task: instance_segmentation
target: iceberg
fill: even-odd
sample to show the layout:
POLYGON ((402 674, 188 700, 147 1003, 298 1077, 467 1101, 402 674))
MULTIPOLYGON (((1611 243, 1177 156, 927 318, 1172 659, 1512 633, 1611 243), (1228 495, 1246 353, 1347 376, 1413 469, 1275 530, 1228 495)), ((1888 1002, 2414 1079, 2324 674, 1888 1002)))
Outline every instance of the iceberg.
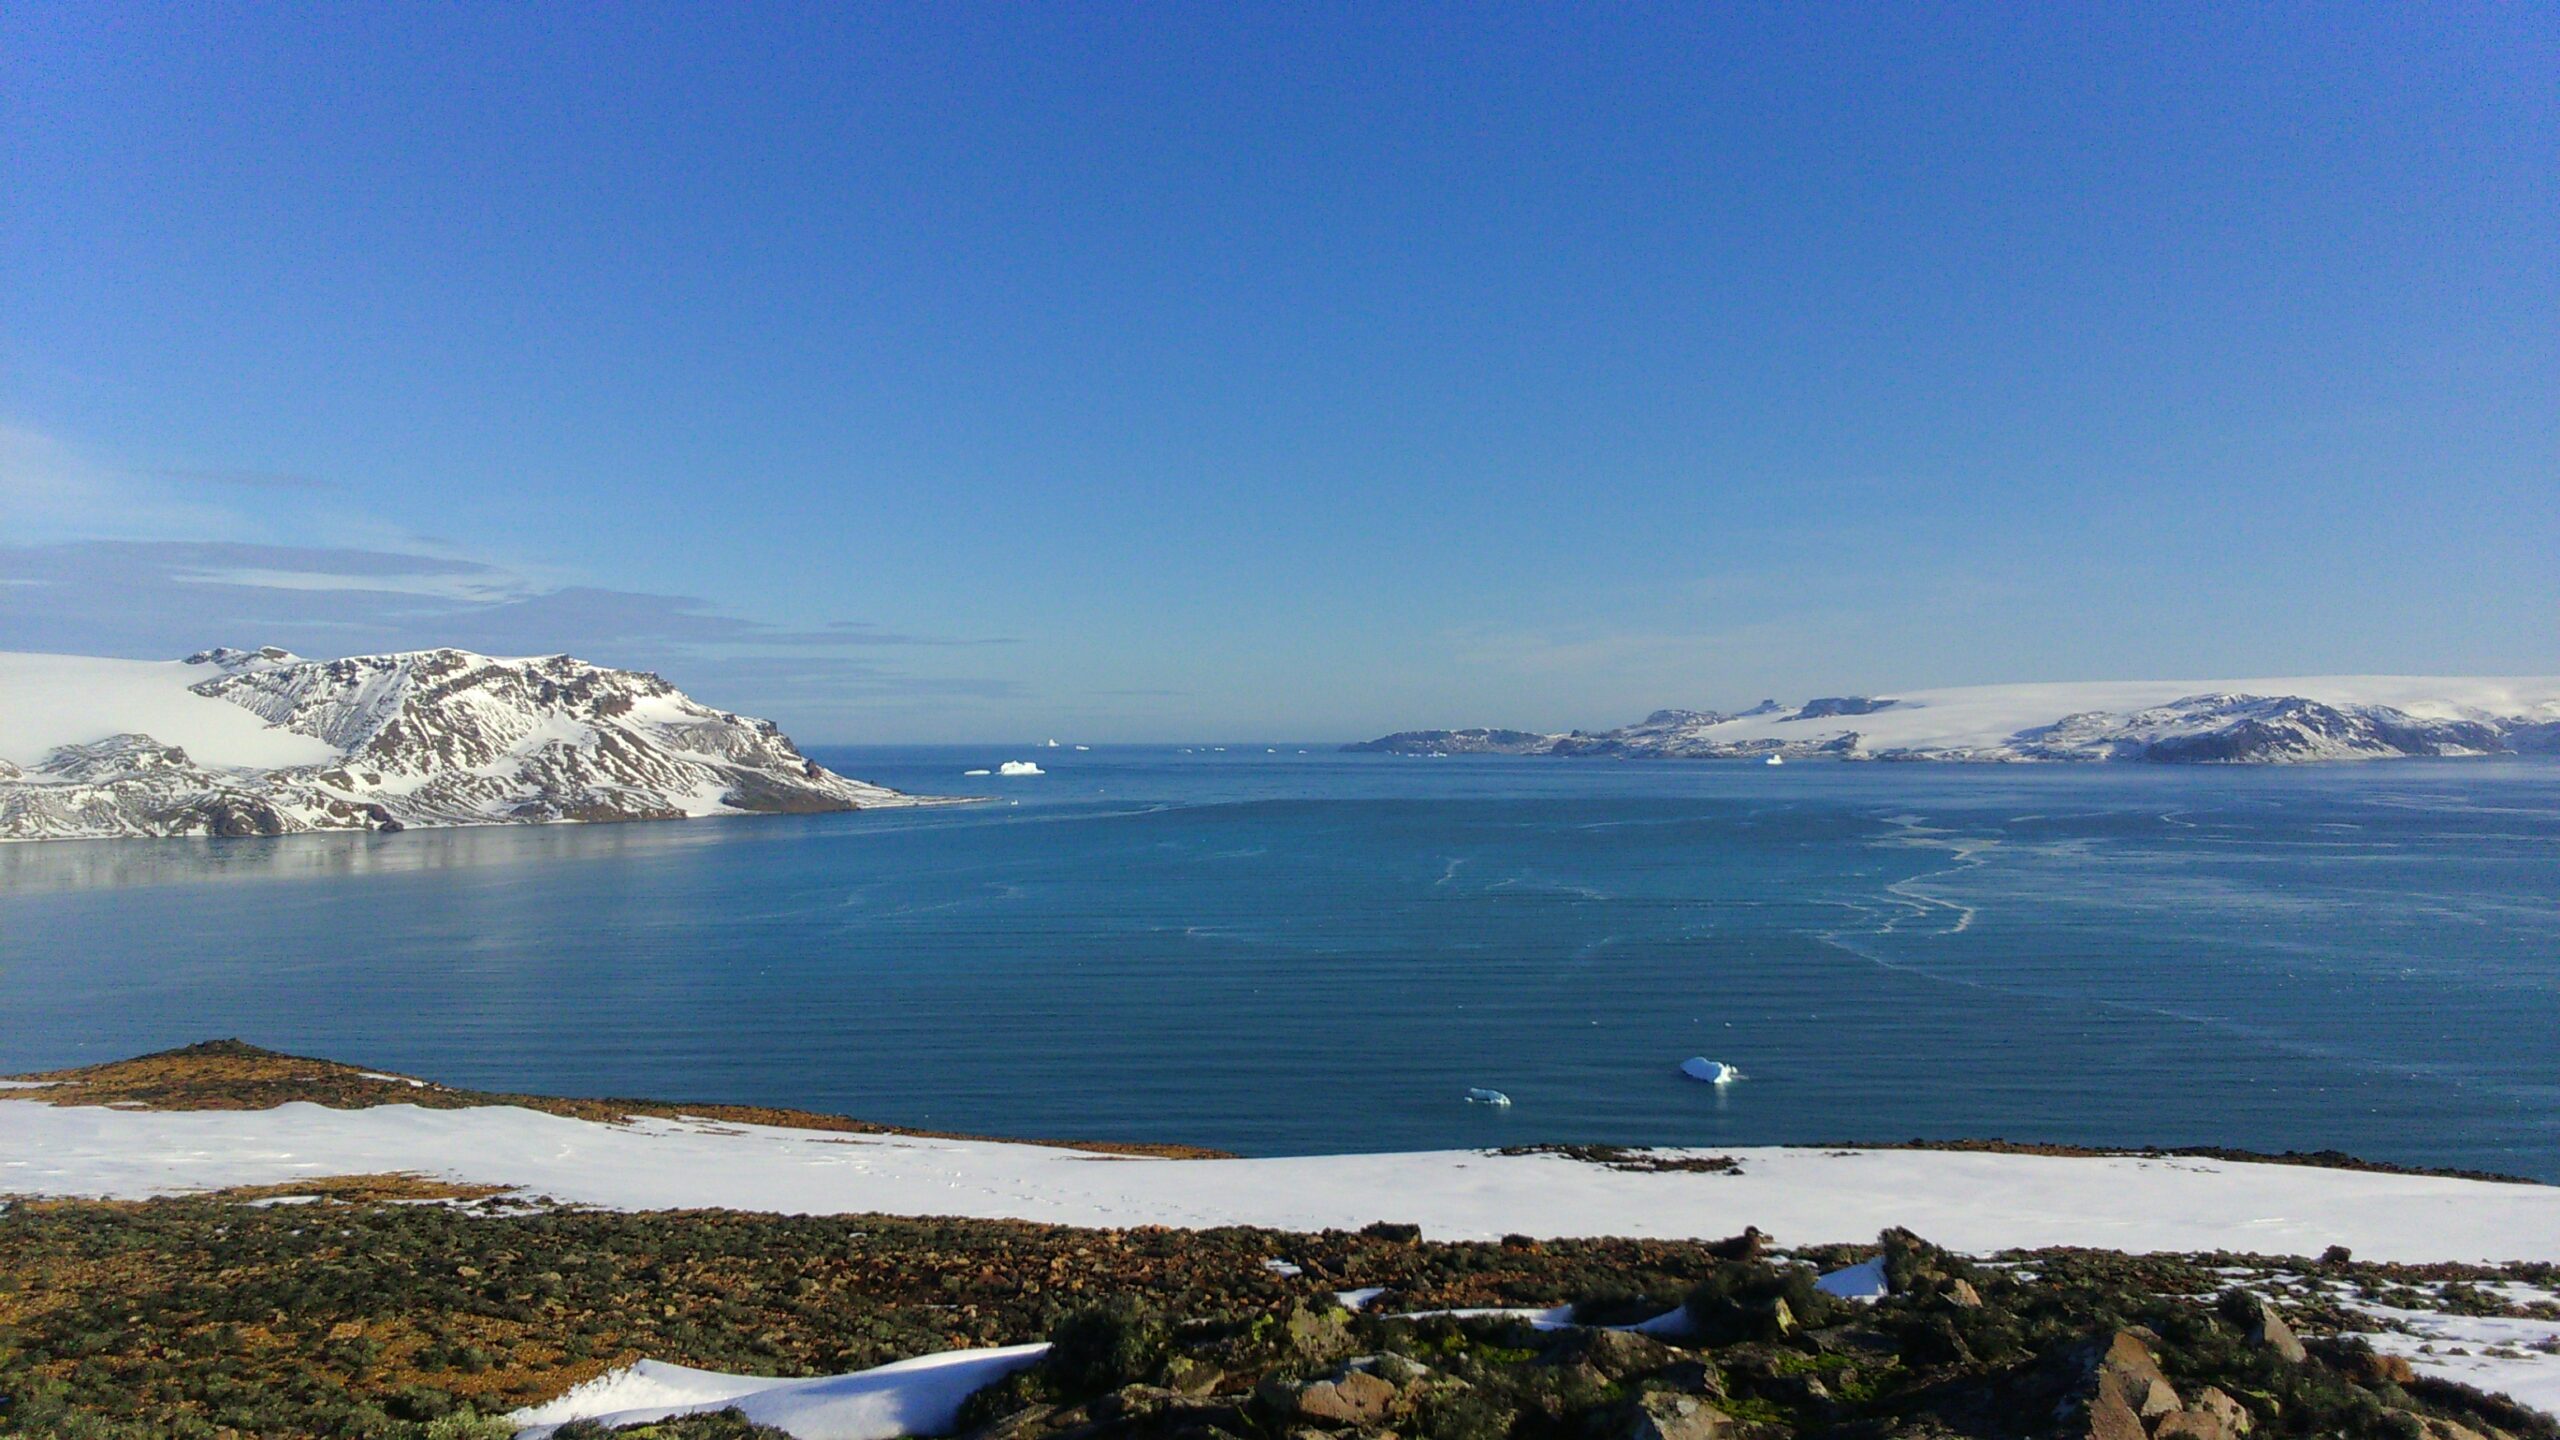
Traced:
POLYGON ((988 776, 993 772, 984 768, 977 768, 964 771, 964 777, 983 777, 988 776))
POLYGON ((1742 1078, 1740 1070, 1732 1065, 1702 1057, 1692 1057, 1680 1063, 1680 1071, 1691 1078, 1711 1084, 1722 1085, 1742 1078))
POLYGON ((1507 1107, 1513 1104, 1509 1096, 1497 1090, 1480 1087, 1472 1087, 1466 1091, 1466 1100, 1470 1103, 1507 1107))
POLYGON ((1043 776, 1045 772, 1036 762, 1022 761, 1007 761, 1001 763, 997 771, 1000 776, 1011 777, 1043 776))

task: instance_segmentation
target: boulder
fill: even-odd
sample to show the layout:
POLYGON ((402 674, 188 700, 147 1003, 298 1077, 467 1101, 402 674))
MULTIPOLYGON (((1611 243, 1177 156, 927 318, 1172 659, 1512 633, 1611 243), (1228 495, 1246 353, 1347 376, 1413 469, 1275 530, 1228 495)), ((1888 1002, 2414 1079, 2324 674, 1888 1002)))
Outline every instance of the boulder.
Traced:
POLYGON ((2061 1417, 2072 1422, 2066 1432, 2077 1440, 2150 1440, 2148 1421, 2179 1411, 2184 1407, 2155 1360, 2143 1332, 2120 1328, 2070 1351, 2064 1363, 2076 1375, 2062 1401, 2061 1417))
POLYGON ((1807 1373, 1788 1373, 1773 1377, 1755 1387, 1755 1396, 1795 1408, 1814 1408, 1827 1407, 1833 1403, 1833 1393, 1821 1377, 1807 1373))
POLYGON ((2413 1367, 2404 1357, 2368 1350, 2360 1350, 2352 1353, 2341 1362, 2336 1356, 2329 1357, 2355 1382, 2362 1385, 2391 1384, 2406 1387, 2414 1383, 2417 1377, 2413 1367))
POLYGON ((1823 1354, 1881 1358, 1897 1354, 1900 1347, 1891 1334, 1868 1326, 1851 1324, 1833 1326, 1805 1332, 1804 1338, 1823 1354))
POLYGON ((2483 1432, 2444 1417, 2425 1415, 2409 1410, 2392 1411, 2394 1419, 2404 1419, 2412 1423, 2417 1431, 2429 1440, 2489 1440, 2483 1432))
POLYGON ((1175 1356, 1164 1366, 1163 1375, 1168 1387, 1185 1396, 1198 1396, 1212 1393, 1225 1378, 1224 1370, 1195 1356, 1175 1356))
POLYGON ((1656 1391, 1639 1396, 1630 1407, 1625 1425, 1616 1432, 1617 1440, 1727 1440, 1738 1432, 1734 1419, 1724 1411, 1695 1396, 1656 1391))
POLYGON ((1672 1348, 1647 1336, 1619 1330, 1599 1329, 1584 1332, 1585 1337, 1579 1344, 1580 1358, 1606 1378, 1612 1380, 1654 1372, 1680 1358, 1672 1348))
POLYGON ((2175 1410, 2161 1417, 2152 1432, 2152 1440, 2231 1440, 2219 1416, 2201 1408, 2175 1410))
POLYGON ((1256 1390, 1256 1401, 1286 1420, 1323 1426, 1365 1426, 1380 1423, 1401 1394, 1396 1386, 1363 1370, 1347 1370, 1334 1377, 1311 1381, 1292 1381, 1274 1377, 1266 1378, 1256 1390))
POLYGON ((1132 1384, 1096 1398, 1087 1405, 1089 1412, 1095 1420, 1115 1420, 1146 1416, 1180 1403, 1184 1398, 1171 1389, 1141 1384, 1132 1384))
POLYGON ((1317 1311, 1299 1305, 1286 1319, 1282 1341, 1289 1353, 1303 1360, 1328 1361, 1348 1353, 1354 1344, 1346 1322, 1347 1312, 1333 1309, 1317 1311))
POLYGON ((1652 1376, 1654 1382, 1668 1389, 1706 1397, 1715 1401, 1727 1398, 1727 1391, 1722 1374, 1715 1366, 1701 1359, 1683 1358, 1663 1367, 1652 1376))
POLYGON ((989 1423, 972 1432, 971 1440, 1023 1440, 1045 1434, 1053 1428, 1052 1422, 1061 1412, 1057 1405, 1038 1404, 1012 1412, 989 1423))
POLYGON ((2248 1434, 2253 1427, 2254 1421, 2248 1410, 2229 1394, 2217 1387, 2207 1386, 2195 1396, 2195 1408, 2211 1412, 2220 1421, 2225 1434, 2234 1437, 2248 1434))
POLYGON ((2118 1330, 2113 1334, 2099 1360, 2097 1378, 2101 1386, 2112 1383, 2119 1387, 2129 1405, 2144 1419, 2152 1419, 2183 1408, 2181 1400, 2159 1366, 2146 1341, 2133 1330, 2118 1330))
POLYGON ((2272 1351, 2281 1359, 2290 1364, 2303 1364, 2308 1357, 2307 1350, 2278 1311, 2262 1297, 2252 1297, 2256 1299, 2254 1316, 2244 1323, 2244 1332, 2253 1344, 2272 1351))
POLYGON ((2085 1416, 2086 1426, 2067 1432, 2078 1440, 2148 1440, 2148 1435, 2140 1418, 2115 1387, 2102 1387, 2090 1400, 2085 1416))

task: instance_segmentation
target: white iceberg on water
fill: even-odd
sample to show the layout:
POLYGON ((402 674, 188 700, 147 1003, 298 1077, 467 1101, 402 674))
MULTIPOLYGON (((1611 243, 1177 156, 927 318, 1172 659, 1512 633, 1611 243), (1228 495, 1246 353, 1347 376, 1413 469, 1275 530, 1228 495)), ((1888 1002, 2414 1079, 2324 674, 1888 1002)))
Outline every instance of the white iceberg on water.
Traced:
POLYGON ((1001 763, 997 772, 1000 776, 1011 777, 1041 776, 1046 773, 1037 763, 1028 761, 1007 761, 1001 763))
POLYGON ((1743 1077, 1736 1066, 1702 1057, 1691 1057, 1680 1064, 1682 1074, 1703 1082, 1718 1085, 1728 1084, 1743 1077))
POLYGON ((1480 1087, 1473 1087, 1467 1090, 1466 1097, 1467 1102, 1502 1107, 1507 1107, 1513 1104, 1509 1096, 1497 1090, 1480 1087))

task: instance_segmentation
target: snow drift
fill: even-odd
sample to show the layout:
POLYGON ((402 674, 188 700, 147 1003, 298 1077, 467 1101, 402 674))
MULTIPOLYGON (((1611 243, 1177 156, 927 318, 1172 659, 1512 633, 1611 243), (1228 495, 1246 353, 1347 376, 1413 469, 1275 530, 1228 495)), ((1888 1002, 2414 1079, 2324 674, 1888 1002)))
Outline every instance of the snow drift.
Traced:
POLYGON ((550 1402, 511 1413, 521 1440, 541 1440, 567 1421, 592 1420, 611 1428, 734 1408, 752 1422, 781 1429, 801 1440, 894 1440, 898 1436, 951 1434, 963 1403, 974 1392, 1036 1362, 1050 1348, 1044 1343, 940 1352, 844 1375, 797 1379, 781 1379, 709 1371, 645 1359, 580 1386, 550 1402))

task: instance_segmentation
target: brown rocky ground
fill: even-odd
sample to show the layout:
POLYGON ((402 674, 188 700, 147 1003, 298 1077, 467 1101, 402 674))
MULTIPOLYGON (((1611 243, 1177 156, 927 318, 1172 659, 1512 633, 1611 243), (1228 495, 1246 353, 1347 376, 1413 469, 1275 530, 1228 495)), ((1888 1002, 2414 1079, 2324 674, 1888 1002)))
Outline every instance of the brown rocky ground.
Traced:
MULTIPOLYGON (((1769 1440, 1784 1436, 2236 1440, 2237 1436, 2373 1435, 2403 1440, 2560 1440, 2547 1418, 2410 1373, 2406 1364, 2323 1334, 2370 1326, 2344 1299, 2485 1313, 2537 1313, 2491 1282, 2560 1283, 2555 1267, 2381 1266, 2348 1257, 2150 1256, 2059 1249, 1970 1264, 1907 1235, 1773 1256, 1763 1240, 1427 1243, 1401 1225, 1350 1232, 1087 1230, 1006 1222, 702 1212, 627 1214, 535 1204, 484 1188, 398 1175, 352 1176, 145 1202, 43 1201, 0 1205, 0 1433, 102 1439, 335 1436, 475 1440, 507 1433, 487 1418, 641 1357, 776 1376, 842 1372, 939 1349, 1055 1339, 1053 1359, 973 1401, 966 1423, 977 1440, 1769 1440), (1684 1308, 1695 1330, 1676 1344, 1599 1328, 1541 1332, 1513 1319, 1378 1319, 1378 1312, 1569 1304, 1588 1326, 1623 1324, 1684 1308), (1856 1307, 1813 1291, 1814 1273, 1881 1250, 1894 1285, 1882 1304, 1856 1307), (1383 1290, 1361 1316, 1338 1308, 1335 1291, 1383 1290), (2268 1312, 2234 1277, 2283 1305, 2268 1312)), ((232 1109, 279 1103, 519 1104, 606 1122, 652 1113, 871 1131, 859 1122, 796 1112, 486 1095, 220 1042, 57 1075, 10 1100, 232 1109)), ((700 1417, 649 1429, 663 1440, 720 1440, 757 1433, 734 1417, 700 1417)), ((1648 1154, 1595 1146, 1576 1156, 1597 1164, 1655 1164, 1648 1154)))
MULTIPOLYGON (((465 1089, 328 1060, 284 1054, 226 1038, 98 1065, 0 1078, 45 1082, 42 1088, 0 1093, 0 1098, 66 1105, 99 1105, 162 1110, 260 1110, 295 1101, 346 1109, 401 1104, 440 1109, 503 1105, 605 1123, 625 1123, 637 1117, 695 1117, 722 1122, 872 1134, 894 1134, 953 1139, 997 1138, 881 1125, 831 1114, 761 1106, 604 1098, 573 1098, 465 1089)), ((1225 1152, 1177 1144, 1034 1140, 1024 1142, 1111 1153, 1172 1158, 1220 1158, 1225 1152)))
MULTIPOLYGON (((2064 1435, 2112 1440, 2229 1440, 2236 1434, 2560 1440, 2541 1417, 2426 1381, 2349 1341, 2289 1351, 2214 1266, 2279 1264, 2256 1256, 2150 1257, 2054 1250, 1980 1267, 1888 1235, 1897 1293, 1877 1307, 1846 1306, 1811 1291, 1813 1268, 1875 1253, 1876 1245, 1770 1258, 1753 1242, 1422 1243, 1391 1226, 1307 1236, 1246 1229, 1097 1231, 1002 1222, 537 1209, 404 1177, 349 1177, 292 1188, 141 1202, 19 1202, 0 1215, 0 1433, 82 1436, 473 1436, 499 1433, 475 1418, 539 1399, 636 1357, 776 1376, 840 1372, 938 1349, 1058 1338, 1061 1360, 984 1397, 970 1419, 986 1440, 1318 1440, 1715 1440, 1719 1436, 2064 1435), (1574 1303, 1591 1323, 1622 1323, 1686 1305, 1701 1332, 1676 1346, 1610 1331, 1537 1332, 1513 1320, 1386 1321, 1339 1311, 1333 1291, 1383 1286, 1373 1311, 1574 1303), (2108 1384, 2129 1397, 2136 1429, 2106 1401, 2108 1384)), ((2547 1271, 2284 1262, 2384 1296, 2417 1283, 2556 1278, 2547 1271)), ((2305 1334, 2335 1322, 2315 1304, 2290 1309, 2305 1334)))

